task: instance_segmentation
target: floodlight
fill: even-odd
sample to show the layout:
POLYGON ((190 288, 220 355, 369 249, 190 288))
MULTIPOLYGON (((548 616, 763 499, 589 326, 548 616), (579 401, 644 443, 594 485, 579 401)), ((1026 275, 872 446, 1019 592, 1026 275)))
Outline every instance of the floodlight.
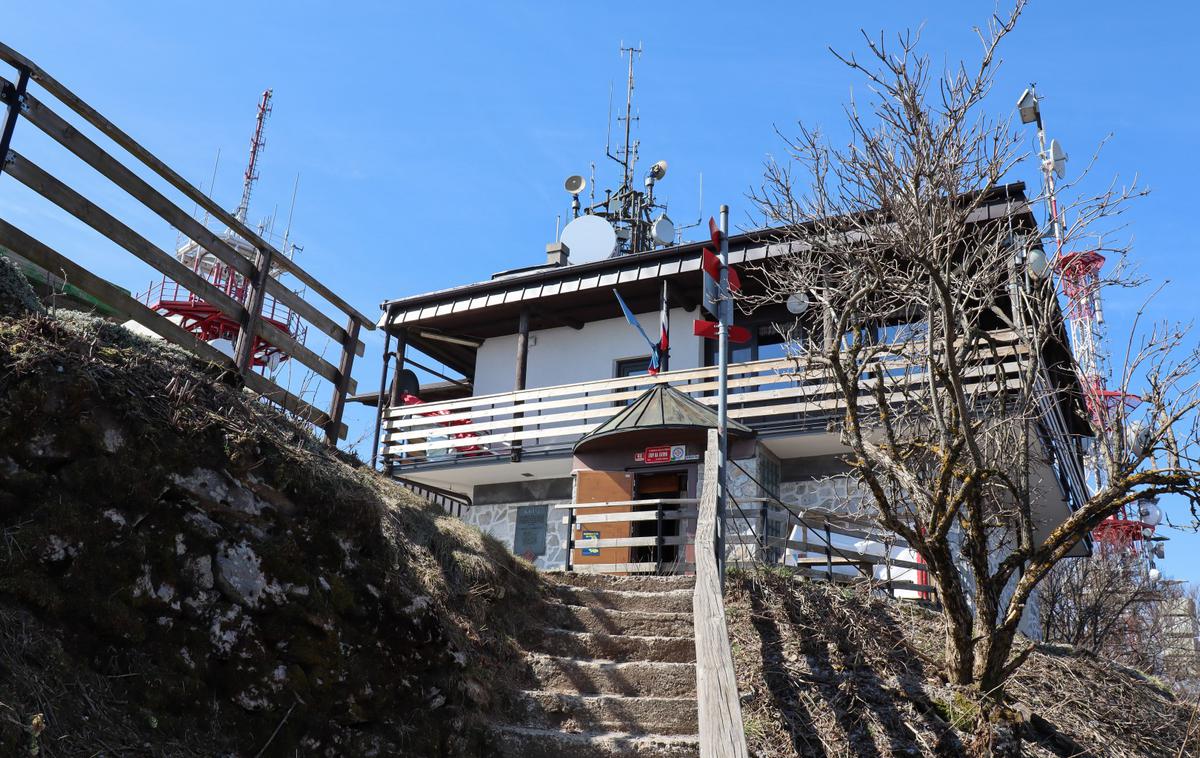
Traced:
POLYGON ((1019 100, 1017 105, 1022 123, 1033 123, 1039 119, 1039 109, 1037 96, 1031 88, 1025 90, 1019 100))
POLYGON ((1036 278, 1041 279, 1046 276, 1050 268, 1050 264, 1043 247, 1039 242, 1029 249, 1026 255, 1026 262, 1028 269, 1036 278))

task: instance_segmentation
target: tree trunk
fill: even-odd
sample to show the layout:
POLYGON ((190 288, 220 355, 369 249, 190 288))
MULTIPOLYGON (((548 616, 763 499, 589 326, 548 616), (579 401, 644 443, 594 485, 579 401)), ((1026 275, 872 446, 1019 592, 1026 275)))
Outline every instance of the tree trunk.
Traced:
POLYGON ((946 638, 945 643, 945 673, 951 683, 964 686, 972 683, 974 674, 973 615, 962 588, 959 574, 948 549, 930 551, 929 555, 924 556, 930 573, 937 585, 942 604, 946 638))

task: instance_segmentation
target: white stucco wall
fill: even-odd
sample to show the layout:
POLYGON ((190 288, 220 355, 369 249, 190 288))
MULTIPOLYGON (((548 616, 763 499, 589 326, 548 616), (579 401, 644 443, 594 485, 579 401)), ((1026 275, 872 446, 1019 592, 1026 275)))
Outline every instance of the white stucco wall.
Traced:
MULTIPOLYGON (((622 317, 588 323, 580 330, 564 327, 531 331, 528 358, 526 388, 538 388, 614 377, 617 360, 648 355, 650 349, 633 327, 622 317)), ((474 391, 475 396, 513 391, 515 379, 516 334, 486 339, 477 352, 474 391)), ((680 307, 669 311, 671 345, 670 370, 697 368, 702 364, 702 339, 693 335, 693 323, 699 311, 687 312, 680 307)), ((635 314, 649 338, 657 341, 659 312, 635 314)), ((619 312, 615 297, 612 310, 619 312)))

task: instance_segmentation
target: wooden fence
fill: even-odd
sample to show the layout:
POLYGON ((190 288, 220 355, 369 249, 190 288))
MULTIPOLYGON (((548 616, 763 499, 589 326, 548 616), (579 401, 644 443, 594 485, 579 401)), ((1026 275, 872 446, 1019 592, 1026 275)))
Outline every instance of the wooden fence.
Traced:
MULTIPOLYGON (((509 455, 511 446, 519 443, 526 452, 568 449, 579 438, 610 418, 617 410, 656 384, 668 384, 707 405, 717 404, 718 367, 669 371, 658 375, 607 379, 390 408, 384 412, 383 452, 398 468, 453 458, 477 459, 509 455)), ((783 429, 807 423, 821 425, 845 406, 842 396, 831 376, 822 371, 798 371, 794 360, 784 358, 737 363, 728 366, 729 417, 757 428, 783 429)), ((1012 340, 987 353, 987 361, 964 370, 969 391, 986 397, 999 389, 1019 388, 1024 346, 1012 340)), ((888 402, 904 403, 928 379, 918 366, 899 361, 878 361, 870 372, 890 372, 888 402)), ((873 404, 876 398, 864 393, 861 404, 873 404)))
POLYGON ((342 419, 347 395, 357 390, 351 375, 354 358, 364 353, 359 330, 376 328, 369 319, 201 191, 30 60, 0 42, 0 60, 17 70, 16 83, 0 77, 0 99, 8 108, 0 138, 0 171, 31 189, 238 323, 238 338, 230 357, 108 282, 0 218, 0 244, 69 282, 124 316, 203 359, 236 371, 251 390, 322 429, 331 444, 347 434, 342 419), (244 298, 236 299, 11 147, 18 119, 23 118, 234 271, 249 284, 244 298), (252 261, 88 138, 28 91, 31 81, 40 87, 247 243, 256 251, 252 261), (251 361, 256 340, 273 346, 332 385, 331 399, 326 409, 318 408, 253 369, 251 361), (335 366, 262 316, 268 295, 338 344, 340 356, 335 366), (341 313, 345 320, 342 326, 271 275, 272 268, 289 273, 341 313))

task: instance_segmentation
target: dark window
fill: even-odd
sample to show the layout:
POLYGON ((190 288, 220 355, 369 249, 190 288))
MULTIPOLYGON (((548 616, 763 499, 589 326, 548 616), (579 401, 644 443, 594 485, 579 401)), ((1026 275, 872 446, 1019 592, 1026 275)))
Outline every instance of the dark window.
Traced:
POLYGON ((617 361, 615 375, 618 378, 648 375, 649 371, 650 360, 649 356, 635 358, 623 359, 617 361))

